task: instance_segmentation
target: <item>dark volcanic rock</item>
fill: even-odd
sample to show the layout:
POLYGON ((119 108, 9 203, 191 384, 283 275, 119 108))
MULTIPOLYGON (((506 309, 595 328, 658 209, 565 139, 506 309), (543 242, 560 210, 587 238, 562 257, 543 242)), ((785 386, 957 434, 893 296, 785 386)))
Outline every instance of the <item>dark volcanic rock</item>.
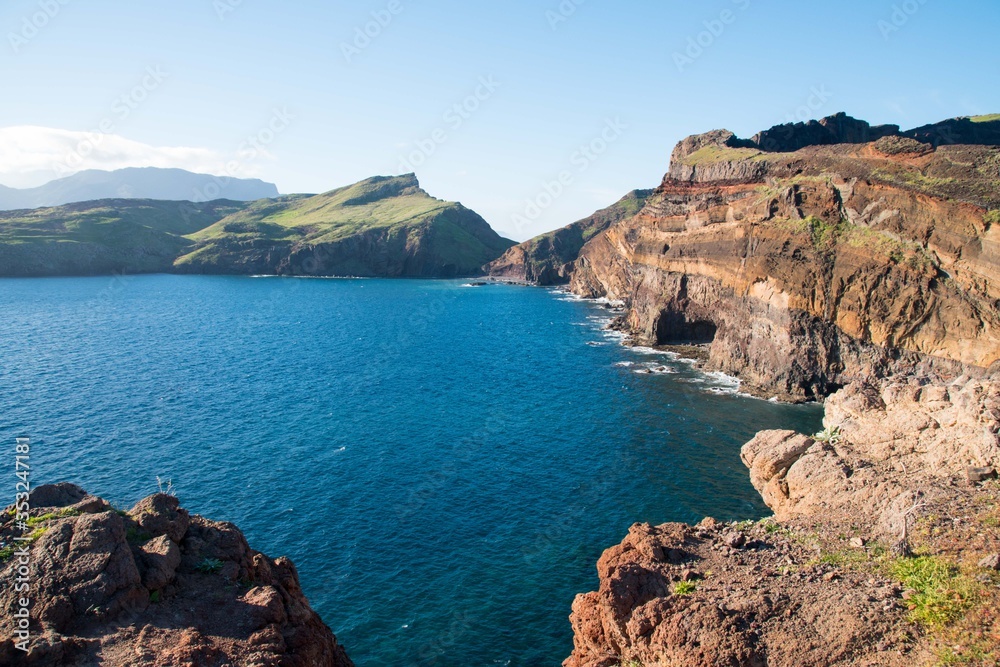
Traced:
POLYGON ((899 126, 893 125, 871 126, 868 122, 853 118, 844 113, 840 113, 817 121, 812 120, 804 123, 778 125, 755 135, 751 141, 753 145, 767 152, 793 152, 809 146, 870 143, 883 137, 898 135, 900 130, 899 126))

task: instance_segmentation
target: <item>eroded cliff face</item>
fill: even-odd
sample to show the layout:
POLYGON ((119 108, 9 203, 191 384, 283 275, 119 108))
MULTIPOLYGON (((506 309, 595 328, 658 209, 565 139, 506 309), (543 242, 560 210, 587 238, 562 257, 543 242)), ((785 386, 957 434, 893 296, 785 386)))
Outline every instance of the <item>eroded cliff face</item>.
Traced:
POLYGON ((874 128, 842 116, 817 123, 775 128, 746 142, 723 130, 692 137, 677 146, 668 175, 640 213, 613 226, 583 247, 571 288, 585 296, 603 296, 626 303, 620 326, 644 344, 697 343, 709 346, 709 367, 741 376, 750 390, 787 399, 826 398, 825 432, 811 435, 784 431, 763 431, 741 449, 753 483, 775 516, 762 522, 634 525, 623 542, 606 551, 598 565, 600 588, 576 598, 571 618, 575 648, 565 667, 609 667, 620 665, 815 667, 962 664, 993 665, 1000 649, 1000 527, 1000 382, 996 378, 998 356, 1000 158, 996 130, 966 118, 902 133, 892 126, 874 128), (905 574, 921 568, 935 568, 933 580, 905 574), (955 137, 990 145, 955 145, 955 137), (764 152, 766 145, 796 152, 764 152))
POLYGON ((159 494, 143 500, 128 512, 117 512, 104 501, 71 484, 38 487, 31 493, 32 540, 25 564, 12 537, 18 536, 11 507, 0 514, 0 539, 6 547, 0 569, 0 664, 38 667, 99 664, 114 667, 219 667, 226 665, 309 667, 348 667, 352 664, 328 627, 310 607, 300 587, 296 567, 286 557, 273 560, 251 549, 236 526, 189 515, 172 496, 159 494), (14 582, 20 567, 27 567, 31 602, 31 637, 27 653, 15 648, 19 594, 15 592, 14 582))
POLYGON ((709 343, 709 367, 742 377, 750 391, 792 400, 821 398, 856 380, 905 372, 932 371, 944 377, 984 373, 1000 359, 997 204, 1000 197, 1000 149, 984 146, 932 146, 904 138, 887 137, 873 143, 807 147, 793 153, 769 153, 739 145, 730 132, 715 132, 684 140, 675 151, 669 174, 639 213, 611 227, 583 247, 570 287, 582 296, 602 296, 626 302, 625 328, 644 344, 709 343))

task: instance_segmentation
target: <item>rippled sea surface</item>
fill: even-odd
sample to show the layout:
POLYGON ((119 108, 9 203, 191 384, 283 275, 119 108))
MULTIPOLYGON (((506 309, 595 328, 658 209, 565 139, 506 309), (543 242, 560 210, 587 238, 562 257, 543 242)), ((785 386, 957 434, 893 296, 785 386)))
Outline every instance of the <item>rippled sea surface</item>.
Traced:
MULTIPOLYGON (((72 481, 124 507, 157 490, 157 478, 170 479, 185 508, 239 526, 257 550, 294 559, 310 600, 359 665, 558 665, 572 650, 569 610, 575 594, 595 589, 597 560, 604 549, 622 540, 631 523, 756 518, 767 514, 739 458, 739 447, 761 428, 819 429, 819 408, 785 406, 736 395, 731 380, 699 373, 677 359, 623 347, 604 330, 609 311, 551 290, 503 286, 467 287, 460 281, 317 280, 151 276, 131 278, 0 280, 0 443, 31 435, 34 483, 72 481)), ((5 504, 13 500, 13 481, 3 493, 5 504)))

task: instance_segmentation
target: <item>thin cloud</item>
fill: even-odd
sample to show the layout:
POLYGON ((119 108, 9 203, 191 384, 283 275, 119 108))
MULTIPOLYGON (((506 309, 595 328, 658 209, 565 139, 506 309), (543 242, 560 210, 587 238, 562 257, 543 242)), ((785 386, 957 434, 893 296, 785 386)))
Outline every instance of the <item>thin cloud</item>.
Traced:
MULTIPOLYGON (((38 184, 88 169, 113 170, 131 167, 179 168, 199 173, 226 175, 227 156, 211 149, 182 146, 155 146, 128 139, 120 135, 76 131, 36 126, 14 126, 0 129, 0 182, 26 188, 25 180, 38 184)), ((240 162, 239 173, 233 175, 244 177, 257 177, 259 171, 251 162, 240 162)))

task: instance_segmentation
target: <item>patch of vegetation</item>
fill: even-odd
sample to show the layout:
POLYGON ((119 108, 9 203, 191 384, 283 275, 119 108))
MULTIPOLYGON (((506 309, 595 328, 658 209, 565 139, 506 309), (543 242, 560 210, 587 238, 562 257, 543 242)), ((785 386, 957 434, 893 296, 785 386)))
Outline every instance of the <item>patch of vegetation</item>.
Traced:
POLYGON ((695 166, 725 162, 737 161, 756 157, 762 155, 762 152, 756 149, 748 148, 733 148, 716 145, 708 145, 694 152, 682 159, 682 164, 689 166, 695 166))
POLYGON ((221 560, 212 558, 205 558, 196 568, 199 572, 207 574, 215 574, 222 570, 223 564, 221 560))
POLYGON ((844 218, 835 223, 813 216, 801 220, 781 219, 775 220, 772 224, 793 234, 804 234, 808 235, 815 250, 822 255, 831 255, 841 246, 848 246, 854 248, 863 248, 898 265, 904 265, 914 270, 925 270, 934 266, 934 262, 927 253, 919 244, 904 241, 896 238, 889 233, 854 224, 844 218))
POLYGON ((154 537, 138 525, 128 526, 126 533, 126 538, 130 545, 138 546, 148 542, 154 537))
POLYGON ((972 122, 977 123, 997 122, 1000 121, 1000 114, 990 114, 988 115, 984 115, 974 116, 969 118, 972 122))
POLYGON ((842 440, 842 435, 840 427, 836 426, 831 426, 812 436, 815 441, 834 445, 838 445, 842 440))
POLYGON ((929 628, 940 628, 949 624, 960 618, 974 603, 977 597, 976 585, 960 572, 959 568, 936 556, 920 556, 913 558, 897 560, 890 565, 889 570, 892 576, 899 581, 908 589, 914 592, 908 603, 913 621, 929 628))
POLYGON ((690 581, 681 581, 676 584, 673 591, 674 595, 681 596, 687 596, 692 594, 697 591, 698 585, 696 582, 690 581))
POLYGON ((49 513, 35 517, 28 518, 26 522, 29 527, 34 527, 55 519, 78 516, 81 514, 78 510, 71 508, 66 508, 57 512, 49 513))
POLYGON ((1000 224, 1000 209, 988 211, 984 217, 985 224, 989 226, 992 225, 1000 224))
POLYGON ((150 602, 154 604, 158 604, 161 600, 161 591, 157 590, 150 593, 150 602))
POLYGON ((813 565, 820 564, 835 567, 856 570, 871 566, 871 560, 867 552, 862 549, 844 549, 846 550, 830 551, 824 552, 817 558, 809 563, 813 565))
POLYGON ((776 522, 772 516, 759 521, 757 525, 761 526, 766 534, 784 533, 788 533, 789 531, 776 522))
POLYGON ((643 667, 641 661, 633 659, 623 663, 619 663, 619 667, 643 667))
POLYGON ((899 168, 893 171, 885 169, 877 169, 872 172, 872 177, 890 183, 945 197, 945 189, 957 183, 955 178, 943 178, 927 176, 918 170, 914 169, 899 168))

